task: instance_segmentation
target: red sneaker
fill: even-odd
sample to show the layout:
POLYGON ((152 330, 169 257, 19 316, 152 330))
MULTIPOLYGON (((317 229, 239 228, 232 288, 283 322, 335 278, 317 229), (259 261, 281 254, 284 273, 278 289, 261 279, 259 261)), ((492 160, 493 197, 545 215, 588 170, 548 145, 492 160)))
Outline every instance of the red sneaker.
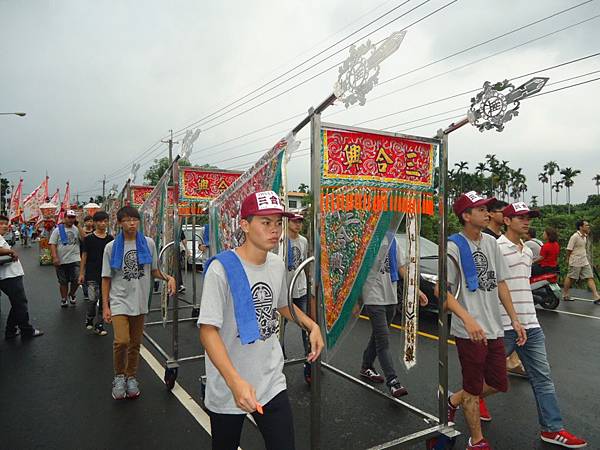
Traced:
POLYGON ((372 382, 377 383, 381 383, 385 382, 385 378, 373 369, 371 368, 362 368, 360 371, 359 375, 362 377, 367 379, 372 382))
POLYGON ((568 448, 581 448, 587 446, 587 442, 584 440, 573 435, 564 429, 557 432, 541 432, 540 436, 543 441, 554 444, 562 446, 568 448))
POLYGON ((483 421, 488 422, 492 420, 492 419, 491 415, 483 398, 480 398, 479 400, 480 420, 483 421))
POLYGON ((467 446, 467 450, 491 450, 491 448, 488 442, 484 439, 475 444, 472 444, 471 438, 469 438, 467 446))
POLYGON ((456 411, 460 408, 457 406, 453 406, 450 401, 450 397, 448 397, 448 402, 447 400, 448 406, 448 416, 447 414, 448 421, 448 425, 452 426, 455 425, 455 419, 456 411))

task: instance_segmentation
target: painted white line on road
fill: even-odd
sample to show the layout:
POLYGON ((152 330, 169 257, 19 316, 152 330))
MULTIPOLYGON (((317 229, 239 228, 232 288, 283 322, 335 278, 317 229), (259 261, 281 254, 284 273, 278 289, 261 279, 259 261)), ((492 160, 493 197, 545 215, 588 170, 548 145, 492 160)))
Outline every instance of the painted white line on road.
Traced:
MULTIPOLYGON (((208 415, 192 397, 176 382, 171 391, 184 407, 194 418, 210 436, 211 434, 210 419, 208 415)), ((165 369, 153 355, 141 344, 140 354, 159 378, 162 382, 165 369)), ((239 446, 237 450, 242 450, 239 446)))
POLYGON ((539 310, 553 312, 557 313, 570 315, 588 318, 593 319, 600 320, 600 317, 596 316, 589 315, 577 313, 566 311, 559 310, 543 309, 539 308, 539 310))
POLYGON ((593 303, 595 301, 592 299, 588 299, 577 297, 570 297, 571 299, 576 300, 582 301, 589 302, 593 303))

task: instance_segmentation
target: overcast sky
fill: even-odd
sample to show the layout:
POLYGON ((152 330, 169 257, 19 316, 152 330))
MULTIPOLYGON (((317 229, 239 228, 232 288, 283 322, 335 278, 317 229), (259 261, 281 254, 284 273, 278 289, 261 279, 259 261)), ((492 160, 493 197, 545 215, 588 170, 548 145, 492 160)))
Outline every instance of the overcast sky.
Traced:
MULTIPOLYGON (((0 1, 0 112, 26 111, 27 117, 0 116, 1 154, 0 172, 26 168, 24 196, 49 173, 51 193, 70 179, 73 194, 80 192, 81 199, 101 192, 100 178, 107 174, 107 187, 124 184, 133 160, 142 160, 137 182, 154 158, 168 154, 166 144, 152 147, 172 129, 177 131, 212 113, 324 49, 397 5, 402 1, 319 0, 291 1, 101 1, 0 1)), ((595 19, 444 75, 445 72, 600 14, 600 1, 592 1, 573 10, 377 87, 369 94, 366 106, 346 109, 338 104, 324 112, 324 121, 431 136, 460 111, 424 118, 462 107, 467 111, 470 95, 466 95, 374 121, 370 119, 482 86, 483 82, 511 78, 600 51, 600 19, 595 19), (434 79, 409 86, 437 75, 434 79)), ((530 195, 542 195, 537 175, 548 160, 582 170, 572 190, 572 202, 581 202, 597 190, 591 178, 600 171, 597 103, 600 99, 600 82, 593 82, 523 102, 520 113, 501 134, 491 130, 483 134, 469 125, 450 135, 450 163, 467 160, 471 169, 490 152, 525 172, 530 195)), ((582 2, 566 0, 460 0, 409 28, 401 49, 382 65, 381 82, 582 2)), ((319 103, 330 93, 337 76, 336 68, 273 100, 214 128, 210 127, 275 95, 346 58, 346 49, 303 74, 226 115, 200 125, 202 131, 191 158, 194 164, 211 163, 223 168, 246 168, 298 122, 300 117, 281 122, 319 103), (226 141, 265 128, 243 138, 226 141)), ((419 8, 369 36, 375 41, 407 26, 452 0, 432 0, 428 2, 413 0, 354 36, 353 41, 412 8, 419 8)), ((600 70, 600 56, 544 72, 552 83, 600 70)), ((309 182, 308 152, 300 151, 290 166, 290 188, 309 182)), ((546 87, 546 91, 599 77, 600 72, 546 87)), ((315 63, 352 42, 347 40, 310 62, 315 63)), ((302 150, 309 145, 307 129, 300 132, 302 150)), ((6 175, 13 182, 18 180, 18 174, 6 175)))

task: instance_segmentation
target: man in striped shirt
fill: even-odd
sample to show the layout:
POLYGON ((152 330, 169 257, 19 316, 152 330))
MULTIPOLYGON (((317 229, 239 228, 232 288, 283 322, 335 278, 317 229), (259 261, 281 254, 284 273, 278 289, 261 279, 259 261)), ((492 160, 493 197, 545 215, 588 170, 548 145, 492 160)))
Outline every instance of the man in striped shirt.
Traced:
POLYGON ((516 346, 518 336, 512 327, 510 318, 505 313, 501 314, 505 334, 504 339, 507 355, 516 350, 529 376, 529 381, 532 387, 537 405, 539 422, 542 429, 540 437, 543 441, 569 448, 581 448, 587 445, 586 441, 575 436, 564 429, 562 418, 547 358, 544 333, 538 321, 529 281, 533 257, 531 249, 524 245, 521 239, 528 232, 530 219, 541 215, 538 211, 529 209, 525 203, 519 202, 508 205, 503 211, 506 232, 497 241, 509 269, 509 275, 506 279, 516 313, 527 334, 527 340, 523 346, 516 346))

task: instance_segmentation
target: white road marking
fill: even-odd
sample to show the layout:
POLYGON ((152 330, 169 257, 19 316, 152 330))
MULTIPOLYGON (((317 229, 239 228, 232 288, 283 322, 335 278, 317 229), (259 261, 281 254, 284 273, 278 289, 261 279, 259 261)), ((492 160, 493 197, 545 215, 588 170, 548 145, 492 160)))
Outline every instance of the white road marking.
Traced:
MULTIPOLYGON (((210 419, 208 415, 192 397, 176 381, 172 391, 171 391, 184 407, 209 435, 211 435, 210 419)), ((165 369, 153 355, 142 345, 140 349, 140 354, 159 378, 162 381, 165 369)), ((237 450, 242 450, 240 446, 237 450)))
POLYGON ((590 299, 588 299, 577 297, 571 297, 571 299, 582 301, 588 302, 592 302, 593 304, 594 300, 590 299))
POLYGON ((582 317, 593 319, 600 320, 600 317, 596 316, 589 315, 571 312, 567 311, 557 310, 545 309, 539 308, 539 310, 547 311, 552 312, 582 317))

